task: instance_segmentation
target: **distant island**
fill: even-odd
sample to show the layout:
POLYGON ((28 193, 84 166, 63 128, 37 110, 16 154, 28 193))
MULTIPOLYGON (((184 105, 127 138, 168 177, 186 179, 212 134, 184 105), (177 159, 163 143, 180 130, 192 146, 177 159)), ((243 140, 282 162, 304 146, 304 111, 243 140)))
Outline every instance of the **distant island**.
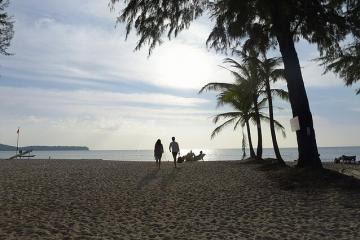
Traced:
MULTIPOLYGON (((89 151, 89 148, 85 146, 27 146, 23 147, 19 147, 19 151, 20 149, 24 151, 28 150, 39 151, 89 151)), ((0 144, 0 151, 16 151, 16 148, 17 147, 8 145, 0 144)))

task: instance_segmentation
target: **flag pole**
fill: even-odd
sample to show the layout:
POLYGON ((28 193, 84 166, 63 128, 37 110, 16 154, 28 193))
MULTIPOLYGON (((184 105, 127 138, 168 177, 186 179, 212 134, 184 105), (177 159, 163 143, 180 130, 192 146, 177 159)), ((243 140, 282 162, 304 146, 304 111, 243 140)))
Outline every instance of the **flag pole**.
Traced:
POLYGON ((16 152, 16 156, 18 154, 18 150, 19 136, 19 131, 20 127, 18 127, 17 134, 17 141, 16 152))

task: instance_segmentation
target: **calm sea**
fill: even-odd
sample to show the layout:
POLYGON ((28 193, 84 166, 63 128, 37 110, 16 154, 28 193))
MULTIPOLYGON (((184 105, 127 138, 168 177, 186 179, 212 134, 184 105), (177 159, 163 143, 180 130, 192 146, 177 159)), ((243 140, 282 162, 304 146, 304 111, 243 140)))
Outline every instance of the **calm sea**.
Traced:
MULTIPOLYGON (((36 155, 36 159, 48 159, 49 157, 53 159, 98 159, 109 160, 132 161, 153 161, 153 150, 91 150, 89 151, 36 151, 32 153, 36 155)), ((343 155, 356 155, 358 160, 360 160, 360 147, 320 147, 319 150, 322 161, 333 161, 335 157, 343 155)), ((204 160, 208 161, 221 160, 237 160, 241 159, 242 155, 241 149, 201 149, 206 155, 204 160)), ((282 155, 285 160, 290 161, 297 159, 297 148, 284 148, 280 150, 282 155)), ((15 154, 14 152, 6 151, 0 151, 0 159, 5 159, 15 154)), ((264 151, 263 157, 274 157, 273 150, 265 148, 264 151)), ((172 159, 171 153, 165 152, 162 159, 164 161, 171 161, 172 159)), ((183 149, 180 154, 184 155, 191 150, 187 149, 183 149)), ((196 155, 199 154, 200 149, 193 149, 193 151, 196 155)))

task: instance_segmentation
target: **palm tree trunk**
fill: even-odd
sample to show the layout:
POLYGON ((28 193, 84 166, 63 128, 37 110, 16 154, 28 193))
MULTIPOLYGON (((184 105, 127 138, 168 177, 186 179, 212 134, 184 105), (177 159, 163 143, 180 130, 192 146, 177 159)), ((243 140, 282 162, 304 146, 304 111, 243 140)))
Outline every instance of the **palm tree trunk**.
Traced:
POLYGON ((249 144, 250 152, 250 156, 251 158, 255 158, 256 157, 252 142, 251 135, 251 133, 249 123, 247 119, 246 124, 247 132, 249 144))
MULTIPOLYGON (((273 13, 272 16, 277 38, 285 67, 285 74, 288 88, 290 104, 291 104, 293 116, 297 116, 299 118, 300 130, 296 132, 297 137, 299 157, 297 166, 305 168, 323 168, 319 157, 316 140, 315 133, 313 126, 313 121, 305 88, 301 72, 300 64, 294 44, 293 35, 290 30, 290 22, 287 17, 281 15, 277 9, 273 9, 273 13)), ((272 4, 275 6, 278 4, 272 4)))
POLYGON ((266 81, 266 91, 268 100, 269 108, 270 127, 271 135, 273 144, 274 152, 279 164, 284 165, 285 165, 285 163, 281 156, 277 141, 274 123, 273 111, 272 94, 271 95, 270 81, 268 78, 266 81))
POLYGON ((254 97, 254 108, 256 116, 255 115, 256 119, 257 129, 258 137, 257 154, 257 158, 261 159, 262 157, 263 148, 262 145, 262 134, 261 123, 259 113, 258 105, 257 101, 257 97, 255 95, 254 97))

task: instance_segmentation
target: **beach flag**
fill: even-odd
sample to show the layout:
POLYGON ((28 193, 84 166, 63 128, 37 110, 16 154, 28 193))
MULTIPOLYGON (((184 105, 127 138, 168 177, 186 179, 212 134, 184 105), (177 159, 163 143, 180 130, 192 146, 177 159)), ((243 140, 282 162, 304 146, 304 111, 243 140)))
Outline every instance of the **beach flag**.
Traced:
POLYGON ((17 134, 19 134, 19 127, 17 130, 17 134))

